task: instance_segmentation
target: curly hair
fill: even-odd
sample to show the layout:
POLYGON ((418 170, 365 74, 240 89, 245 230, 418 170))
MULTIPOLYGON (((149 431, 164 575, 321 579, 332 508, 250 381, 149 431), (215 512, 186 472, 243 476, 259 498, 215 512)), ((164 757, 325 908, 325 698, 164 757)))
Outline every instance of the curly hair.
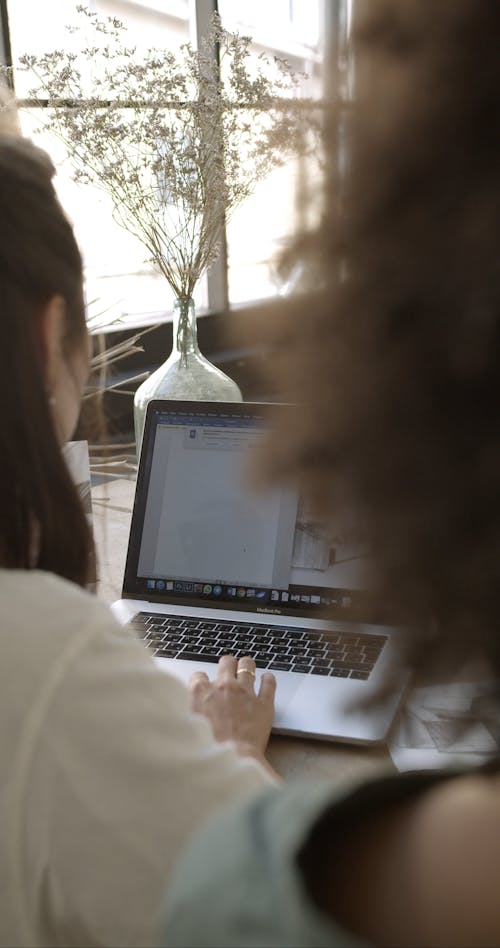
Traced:
POLYGON ((353 38, 358 88, 347 118, 348 166, 341 202, 337 201, 337 147, 340 112, 334 104, 328 111, 326 142, 330 157, 324 187, 323 216, 317 231, 298 240, 294 252, 319 289, 279 305, 272 332, 279 345, 277 364, 283 397, 300 405, 292 425, 281 429, 260 458, 269 477, 294 477, 330 516, 339 504, 353 504, 375 540, 378 591, 423 632, 414 636, 411 663, 435 667, 483 654, 500 678, 500 643, 498 605, 500 562, 500 446, 499 441, 500 363, 500 4, 481 0, 370 0, 368 16, 356 23, 353 38))

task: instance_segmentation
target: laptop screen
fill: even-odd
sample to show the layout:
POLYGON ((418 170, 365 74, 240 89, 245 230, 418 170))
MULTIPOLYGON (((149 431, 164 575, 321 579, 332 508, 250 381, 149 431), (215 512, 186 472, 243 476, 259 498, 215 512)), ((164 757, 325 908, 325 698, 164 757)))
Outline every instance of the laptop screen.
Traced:
MULTIPOLYGON (((327 531, 294 489, 283 485, 256 492, 249 480, 250 455, 258 442, 270 430, 265 415, 270 406, 255 404, 155 401, 148 406, 123 591, 124 597, 264 613, 305 615, 320 611, 351 618, 364 618, 367 606, 367 584, 368 546, 347 522, 327 531)), ((282 405, 278 411, 293 412, 293 406, 282 405)))

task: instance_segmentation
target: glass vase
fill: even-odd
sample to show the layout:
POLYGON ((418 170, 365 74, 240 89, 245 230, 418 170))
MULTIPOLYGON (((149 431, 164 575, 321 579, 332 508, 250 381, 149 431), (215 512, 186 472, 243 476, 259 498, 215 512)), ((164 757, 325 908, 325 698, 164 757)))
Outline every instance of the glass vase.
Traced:
POLYGON ((198 347, 196 318, 194 302, 191 298, 175 300, 173 316, 173 346, 169 358, 139 386, 134 397, 134 420, 137 454, 139 455, 147 405, 153 398, 219 401, 242 401, 242 394, 237 384, 221 371, 202 355, 198 347))

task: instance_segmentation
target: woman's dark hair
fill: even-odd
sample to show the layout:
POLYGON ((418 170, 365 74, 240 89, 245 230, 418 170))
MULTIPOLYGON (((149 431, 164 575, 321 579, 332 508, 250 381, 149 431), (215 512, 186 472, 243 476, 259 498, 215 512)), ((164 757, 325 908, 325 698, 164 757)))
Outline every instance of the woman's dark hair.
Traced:
POLYGON ((70 357, 86 340, 81 257, 70 225, 58 201, 52 182, 54 170, 46 154, 24 139, 13 135, 0 137, 0 401, 2 408, 0 427, 0 567, 48 570, 85 586, 88 579, 92 555, 92 539, 76 489, 70 476, 54 431, 44 379, 41 337, 37 323, 40 308, 58 293, 66 303, 65 350, 70 357))
POLYGON ((380 597, 388 598, 425 632, 414 636, 412 662, 430 668, 442 659, 449 665, 483 653, 500 679, 499 591, 500 587, 500 140, 500 4, 484 0, 371 0, 364 7, 368 14, 355 28, 353 46, 357 71, 357 94, 347 117, 348 172, 339 205, 337 186, 338 106, 330 109, 326 139, 329 156, 322 221, 316 232, 299 240, 296 252, 321 289, 283 304, 275 335, 280 343, 278 362, 283 397, 301 405, 290 427, 277 432, 263 459, 271 476, 296 478, 330 515, 338 505, 353 504, 375 542, 380 597))

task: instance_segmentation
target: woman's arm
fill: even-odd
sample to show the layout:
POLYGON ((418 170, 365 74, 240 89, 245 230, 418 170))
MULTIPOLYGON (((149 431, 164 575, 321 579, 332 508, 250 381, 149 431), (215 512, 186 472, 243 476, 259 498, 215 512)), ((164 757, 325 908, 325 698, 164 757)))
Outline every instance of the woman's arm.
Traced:
POLYGON ((357 828, 344 836, 341 848, 331 839, 331 859, 316 897, 323 910, 346 928, 376 944, 393 945, 445 946, 500 945, 500 782, 498 777, 478 775, 447 780, 406 803, 393 805, 373 819, 367 814, 357 828))
POLYGON ((274 783, 257 761, 239 756, 235 744, 215 742, 208 720, 190 710, 188 690, 178 681, 159 670, 142 645, 115 624, 102 608, 94 616, 89 608, 93 631, 84 649, 62 677, 42 725, 33 752, 23 814, 23 853, 26 911, 48 944, 147 946, 158 942, 158 915, 172 865, 191 833, 212 813, 230 803, 274 783))

